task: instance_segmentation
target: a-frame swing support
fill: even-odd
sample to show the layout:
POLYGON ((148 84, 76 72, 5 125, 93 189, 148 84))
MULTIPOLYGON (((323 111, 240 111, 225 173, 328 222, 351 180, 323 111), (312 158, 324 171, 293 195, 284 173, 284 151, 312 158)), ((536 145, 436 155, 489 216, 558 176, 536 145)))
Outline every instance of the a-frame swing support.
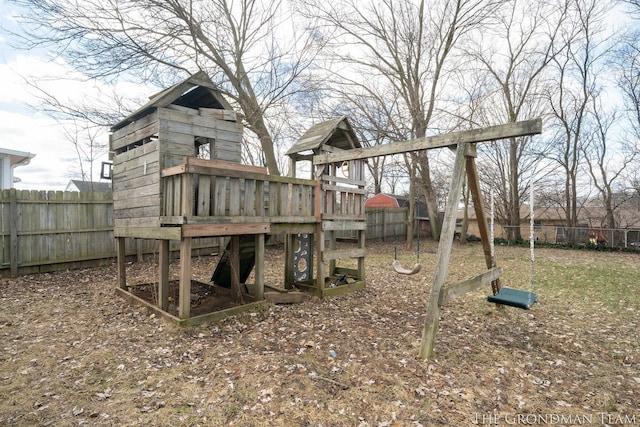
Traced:
POLYGON ((498 280, 502 271, 494 266, 491 253, 487 220, 475 163, 475 143, 540 134, 542 131, 542 119, 535 119, 467 131, 462 131, 407 141, 314 156, 313 164, 322 164, 387 155, 398 154, 414 151, 445 147, 455 147, 456 154, 453 172, 437 254, 437 260, 425 318, 419 355, 420 358, 432 358, 434 353, 435 336, 437 332, 441 306, 449 300, 459 295, 490 283, 495 294, 500 288, 498 280), (488 271, 476 277, 453 285, 445 286, 453 242, 458 204, 460 198, 465 172, 472 195, 488 271))

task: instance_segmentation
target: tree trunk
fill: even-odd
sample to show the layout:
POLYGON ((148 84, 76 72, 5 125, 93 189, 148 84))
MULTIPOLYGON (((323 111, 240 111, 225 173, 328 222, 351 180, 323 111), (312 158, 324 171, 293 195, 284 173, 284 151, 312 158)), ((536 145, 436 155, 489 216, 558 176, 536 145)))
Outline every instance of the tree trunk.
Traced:
POLYGON ((510 204, 509 208, 510 214, 508 215, 509 221, 509 227, 508 232, 509 236, 509 240, 516 241, 522 240, 520 225, 521 224, 520 209, 519 184, 518 155, 517 156, 518 147, 517 138, 510 138, 509 147, 509 165, 510 171, 509 176, 510 204))
MULTIPOLYGON (((415 162, 411 162, 409 166, 410 176, 409 199, 409 209, 407 217, 407 227, 406 246, 407 250, 411 250, 413 246, 414 226, 414 220, 416 207, 415 202, 415 192, 416 170, 415 162)), ((405 155, 405 161, 409 162, 408 161, 408 157, 405 155)))
MULTIPOLYGON (((250 129, 255 133, 260 142, 268 172, 272 175, 280 175, 278 164, 275 156, 274 143, 271 135, 266 125, 264 118, 264 113, 256 98, 250 81, 246 77, 237 80, 235 86, 239 93, 238 101, 243 112, 250 129)), ((244 71, 239 64, 239 71, 244 71)))
POLYGON ((463 191, 464 206, 463 217, 462 225, 460 235, 460 244, 465 245, 467 242, 467 234, 469 222, 468 217, 468 211, 470 199, 470 189, 468 183, 463 191))
POLYGON ((425 154, 418 158, 414 158, 414 163, 419 160, 423 187, 426 201, 430 227, 431 236, 432 240, 438 241, 440 239, 441 229, 440 219, 438 213, 437 201, 430 175, 430 168, 428 156, 425 154))
POLYGON ((575 173, 570 169, 569 171, 565 188, 566 209, 567 231, 567 237, 568 243, 572 244, 576 243, 577 210, 576 181, 575 173))
POLYGON ((260 141, 261 147, 263 151, 268 172, 272 175, 280 175, 280 173, 275 153, 273 140, 264 122, 262 115, 260 115, 256 120, 254 125, 252 126, 256 134, 260 141))

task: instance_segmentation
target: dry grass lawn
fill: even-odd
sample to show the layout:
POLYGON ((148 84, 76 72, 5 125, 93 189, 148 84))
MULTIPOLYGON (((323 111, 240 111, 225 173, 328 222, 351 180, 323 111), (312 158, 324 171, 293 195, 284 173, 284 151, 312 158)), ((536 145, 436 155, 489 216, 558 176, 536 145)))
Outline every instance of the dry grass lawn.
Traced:
MULTIPOLYGON (((435 259, 435 245, 423 242, 422 271, 414 276, 398 276, 391 268, 393 245, 373 244, 367 250, 367 289, 350 295, 323 300, 313 298, 299 305, 270 305, 261 311, 242 314, 218 323, 182 329, 167 324, 115 296, 116 266, 21 277, 0 282, 0 426, 140 425, 149 426, 285 425, 316 426, 359 426, 505 425, 640 424, 640 254, 537 249, 535 290, 540 301, 529 311, 512 308, 498 309, 484 300, 488 289, 470 293, 443 307, 434 360, 416 360, 435 259)), ((498 247, 498 264, 504 268, 504 283, 515 288, 529 289, 528 248, 498 247)), ((448 283, 481 273, 484 262, 480 245, 454 246, 448 283)), ((267 282, 273 285, 282 280, 282 248, 269 248, 267 282)), ((151 281, 157 276, 153 262, 128 266, 130 281, 151 281)), ((194 259, 195 275, 206 282, 216 265, 213 256, 194 259)), ((401 262, 413 266, 416 254, 400 249, 401 262)))

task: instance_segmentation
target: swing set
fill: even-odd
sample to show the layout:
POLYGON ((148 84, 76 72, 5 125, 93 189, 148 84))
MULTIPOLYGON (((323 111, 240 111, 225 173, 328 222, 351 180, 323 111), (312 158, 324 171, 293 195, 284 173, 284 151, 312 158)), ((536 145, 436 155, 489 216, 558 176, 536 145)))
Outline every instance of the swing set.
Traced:
MULTIPOLYGON (((370 147, 339 151, 314 156, 313 161, 314 165, 336 163, 345 161, 447 147, 456 151, 452 176, 436 258, 436 264, 428 302, 418 358, 432 358, 434 354, 435 337, 437 333, 441 307, 452 299, 483 286, 491 285, 493 296, 499 298, 493 302, 498 304, 516 306, 523 297, 534 297, 533 291, 523 295, 515 290, 504 290, 502 294, 499 280, 503 271, 496 266, 490 243, 489 229, 485 212, 476 165, 476 144, 510 138, 539 134, 543 131, 541 118, 495 126, 421 138, 370 147), (479 275, 458 283, 446 284, 455 229, 458 206, 465 174, 472 197, 480 234, 487 270, 479 275)), ((393 265, 394 270, 401 274, 416 274, 421 267, 418 261, 411 270, 405 268, 395 259, 393 265)))
MULTIPOLYGON (((494 289, 493 294, 487 297, 487 301, 500 305, 508 306, 525 309, 530 309, 532 305, 536 302, 536 293, 532 290, 527 291, 506 287, 499 287, 499 289, 494 289)), ((531 269, 529 287, 531 289, 535 287, 535 261, 534 250, 535 246, 534 223, 534 201, 533 178, 530 184, 530 257, 531 269)), ((421 264, 419 263, 420 245, 420 233, 418 230, 418 236, 416 254, 416 262, 411 269, 404 268, 397 259, 397 240, 396 231, 394 225, 394 259, 392 266, 397 273, 405 275, 412 275, 421 271, 421 264)), ((494 237, 495 205, 493 192, 491 192, 490 240, 489 238, 492 263, 494 269, 496 264, 494 237)))
MULTIPOLYGON (((487 296, 487 301, 501 305, 510 306, 525 309, 530 309, 537 299, 533 288, 535 288, 535 258, 534 251, 535 245, 534 222, 534 202, 533 179, 530 184, 530 261, 531 269, 529 285, 530 290, 526 291, 507 287, 501 287, 491 295, 487 296)), ((392 266, 397 273, 405 275, 414 275, 421 271, 421 264, 419 263, 420 245, 420 232, 418 229, 418 235, 416 253, 416 262, 411 269, 404 268, 397 259, 397 238, 394 226, 394 259, 392 266)), ((493 191, 491 195, 490 240, 492 265, 495 269, 496 263, 494 237, 495 205, 493 191)))

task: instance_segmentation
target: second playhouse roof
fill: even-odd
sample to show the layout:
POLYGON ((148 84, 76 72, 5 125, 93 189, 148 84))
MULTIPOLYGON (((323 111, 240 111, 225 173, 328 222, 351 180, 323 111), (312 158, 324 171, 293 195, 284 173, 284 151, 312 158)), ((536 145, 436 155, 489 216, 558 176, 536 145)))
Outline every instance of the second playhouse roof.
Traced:
POLYGON ((346 150, 356 148, 362 148, 347 118, 343 116, 316 124, 309 128, 291 148, 286 152, 286 156, 307 151, 315 151, 323 145, 327 145, 346 150))

